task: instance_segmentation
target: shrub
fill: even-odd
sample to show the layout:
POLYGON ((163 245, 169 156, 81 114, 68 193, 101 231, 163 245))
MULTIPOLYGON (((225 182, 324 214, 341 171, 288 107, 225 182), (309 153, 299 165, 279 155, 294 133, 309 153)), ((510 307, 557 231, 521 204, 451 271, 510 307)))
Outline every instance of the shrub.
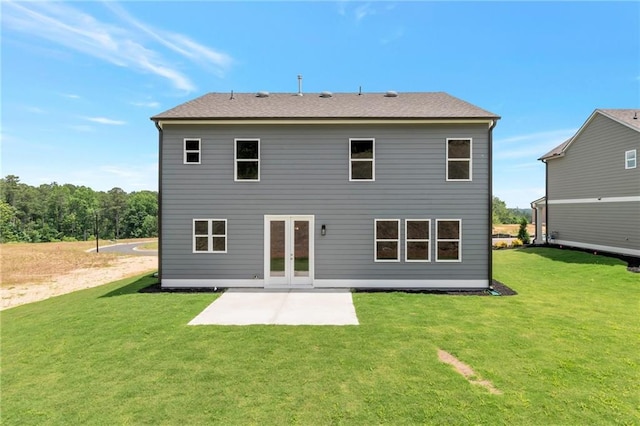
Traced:
POLYGON ((527 230, 527 227, 528 223, 526 219, 527 218, 522 218, 521 223, 520 221, 520 226, 517 237, 523 245, 524 244, 529 244, 530 242, 530 236, 527 230))
POLYGON ((523 246, 523 241, 519 239, 516 239, 512 241, 511 246, 515 248, 515 247, 519 247, 523 246))
POLYGON ((493 247, 496 249, 503 249, 508 247, 508 243, 504 241, 498 241, 493 247))

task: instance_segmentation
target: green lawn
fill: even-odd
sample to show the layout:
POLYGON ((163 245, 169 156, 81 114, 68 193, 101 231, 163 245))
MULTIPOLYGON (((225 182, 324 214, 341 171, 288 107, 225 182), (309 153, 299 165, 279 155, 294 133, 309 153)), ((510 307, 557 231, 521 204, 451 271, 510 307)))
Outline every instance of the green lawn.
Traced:
POLYGON ((151 283, 151 278, 118 282, 2 312, 1 420, 4 425, 45 424, 304 424, 453 424, 563 425, 640 424, 640 275, 627 272, 624 263, 604 257, 550 249, 495 251, 495 277, 520 293, 511 297, 474 297, 389 293, 353 294, 361 326, 334 327, 292 326, 186 326, 188 322, 218 296, 214 294, 139 294, 134 291, 151 283), (437 349, 451 352, 504 393, 496 396, 481 387, 471 385, 451 367, 438 361, 437 349))

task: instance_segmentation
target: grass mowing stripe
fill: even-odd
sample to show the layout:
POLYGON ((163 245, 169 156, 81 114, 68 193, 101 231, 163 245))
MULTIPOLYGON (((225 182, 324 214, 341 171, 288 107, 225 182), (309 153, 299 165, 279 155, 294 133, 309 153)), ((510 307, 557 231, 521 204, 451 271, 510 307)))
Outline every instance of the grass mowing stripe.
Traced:
POLYGON ((495 277, 520 293, 512 297, 463 297, 398 293, 357 293, 353 295, 361 326, 350 327, 278 326, 187 326, 188 322, 219 296, 215 294, 138 293, 134 291, 152 282, 151 278, 128 280, 2 311, 2 424, 116 423, 131 424, 217 423, 232 424, 420 423, 435 424, 638 424, 637 384, 639 380, 638 303, 640 292, 640 276, 627 272, 622 262, 598 256, 550 249, 527 249, 495 252, 495 277), (485 389, 473 385, 437 359, 438 348, 452 353, 505 393, 491 396, 485 389))

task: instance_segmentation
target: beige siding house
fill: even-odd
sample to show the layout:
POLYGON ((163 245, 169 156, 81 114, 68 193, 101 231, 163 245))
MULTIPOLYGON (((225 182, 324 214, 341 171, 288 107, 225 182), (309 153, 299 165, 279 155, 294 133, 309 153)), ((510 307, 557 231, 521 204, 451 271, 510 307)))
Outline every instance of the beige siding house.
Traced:
POLYGON ((640 149, 640 118, 637 110, 625 109, 596 109, 574 136, 540 158, 546 165, 546 197, 531 203, 539 215, 546 206, 545 221, 547 226, 546 243, 631 256, 640 257, 640 168, 638 164, 638 153, 640 149))

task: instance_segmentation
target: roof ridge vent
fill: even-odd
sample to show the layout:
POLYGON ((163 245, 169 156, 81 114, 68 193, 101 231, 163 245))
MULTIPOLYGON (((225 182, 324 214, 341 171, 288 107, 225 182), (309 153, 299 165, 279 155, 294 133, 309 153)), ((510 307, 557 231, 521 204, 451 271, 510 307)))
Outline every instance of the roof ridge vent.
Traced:
POLYGON ((319 96, 323 98, 329 98, 333 96, 332 92, 328 91, 322 91, 319 96))
POLYGON ((396 91, 390 90, 386 92, 384 96, 387 97, 398 97, 398 92, 396 91))
POLYGON ((267 91, 259 91, 258 93, 257 91, 256 97, 263 98, 269 97, 269 92, 267 91))

